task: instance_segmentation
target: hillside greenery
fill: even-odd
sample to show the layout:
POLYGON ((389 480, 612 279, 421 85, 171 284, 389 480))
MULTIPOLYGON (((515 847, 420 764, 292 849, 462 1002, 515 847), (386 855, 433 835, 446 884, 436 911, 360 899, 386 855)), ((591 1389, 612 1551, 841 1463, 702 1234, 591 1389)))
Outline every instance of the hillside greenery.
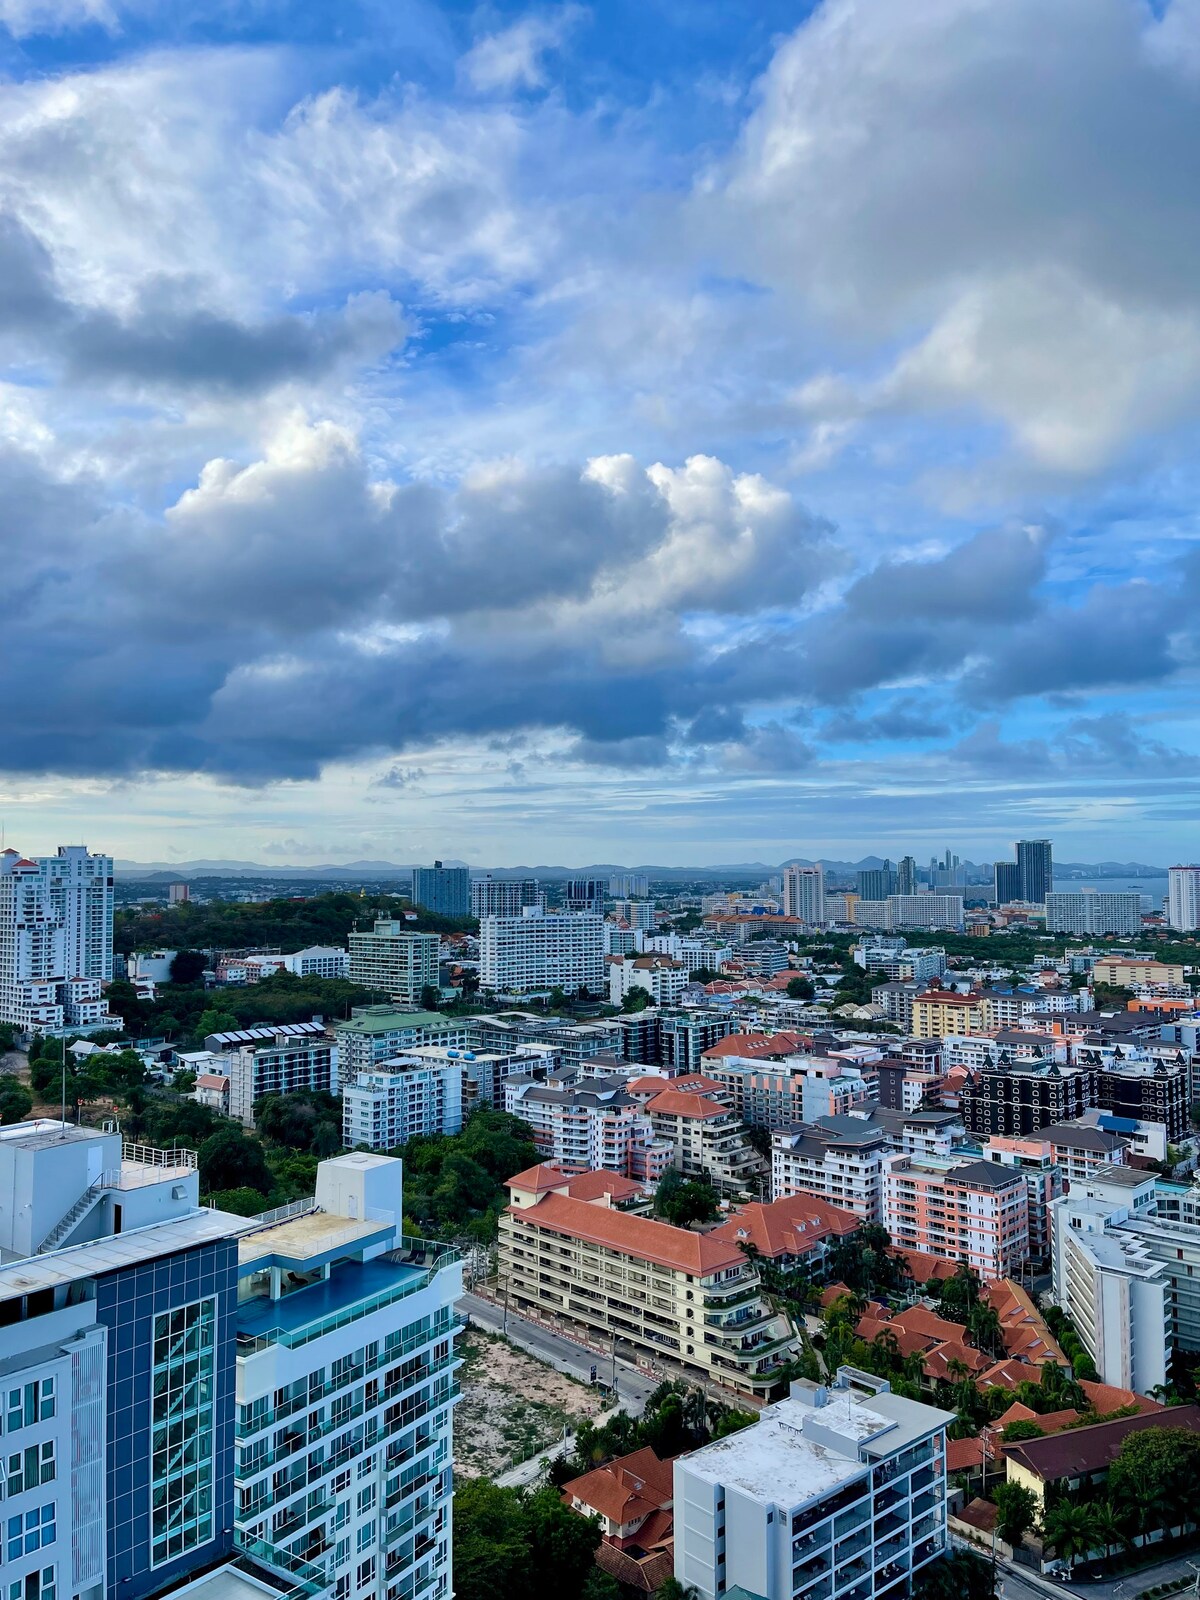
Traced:
POLYGON ((313 945, 345 946, 348 933, 357 926, 368 930, 376 917, 400 916, 416 909, 418 919, 407 926, 414 931, 456 932, 476 929, 473 919, 443 917, 412 906, 406 898, 377 894, 368 896, 339 890, 300 898, 276 898, 261 902, 212 901, 205 904, 190 901, 168 907, 122 907, 114 915, 114 949, 122 954, 158 948, 211 950, 277 947, 285 954, 313 945))

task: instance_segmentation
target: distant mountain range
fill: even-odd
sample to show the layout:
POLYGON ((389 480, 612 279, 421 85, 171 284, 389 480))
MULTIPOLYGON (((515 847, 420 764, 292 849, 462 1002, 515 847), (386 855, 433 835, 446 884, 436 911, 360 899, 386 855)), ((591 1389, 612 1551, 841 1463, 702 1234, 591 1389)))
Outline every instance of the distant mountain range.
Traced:
MULTIPOLYGON (((375 859, 312 866, 274 865, 235 860, 201 859, 172 863, 116 860, 115 873, 123 879, 179 881, 207 877, 318 881, 409 878, 414 866, 375 859)), ((763 880, 790 865, 822 865, 828 874, 846 878, 858 871, 881 867, 884 858, 872 855, 857 861, 793 858, 776 865, 759 862, 746 862, 686 867, 650 865, 627 866, 613 863, 578 866, 547 865, 472 869, 477 876, 489 871, 498 880, 532 876, 549 882, 577 876, 607 877, 614 874, 636 872, 660 881, 745 878, 763 880)), ((1167 868, 1138 863, 1106 861, 1097 863, 1055 862, 1055 877, 1164 877, 1167 868)), ((963 862, 967 874, 990 873, 991 863, 963 862)), ((464 862, 446 859, 445 866, 464 866, 464 862)))

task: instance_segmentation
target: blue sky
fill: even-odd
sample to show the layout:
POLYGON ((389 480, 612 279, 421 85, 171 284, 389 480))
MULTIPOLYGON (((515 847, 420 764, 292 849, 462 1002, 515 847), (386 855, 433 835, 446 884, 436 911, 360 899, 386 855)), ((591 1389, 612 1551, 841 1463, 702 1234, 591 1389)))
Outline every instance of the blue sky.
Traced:
POLYGON ((1200 176, 1180 155, 1200 139, 1200 4, 1125 0, 829 0, 817 6, 663 0, 548 6, 262 0, 0 0, 0 492, 5 568, 0 807, 7 832, 28 850, 79 837, 133 859, 588 861, 698 862, 954 849, 983 860, 1018 836, 1051 834, 1063 859, 1173 860, 1198 854, 1196 693, 1200 568, 1195 527, 1200 361, 1200 176))

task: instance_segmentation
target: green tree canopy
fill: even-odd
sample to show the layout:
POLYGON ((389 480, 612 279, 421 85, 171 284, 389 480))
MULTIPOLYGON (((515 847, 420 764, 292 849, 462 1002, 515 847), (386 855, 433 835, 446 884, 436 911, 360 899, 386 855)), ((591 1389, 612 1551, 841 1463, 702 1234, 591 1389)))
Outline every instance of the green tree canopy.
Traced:
POLYGON ((28 1087, 13 1075, 4 1073, 0 1078, 0 1125, 9 1125, 20 1121, 29 1115, 33 1106, 33 1097, 28 1087))
POLYGON ((274 1182, 260 1143, 227 1123, 203 1141, 199 1150, 198 1161, 201 1182, 206 1191, 220 1191, 245 1187, 252 1187, 264 1196, 271 1194, 274 1182))
POLYGON ((1004 1482, 997 1486, 993 1498, 999 1513, 998 1526, 1001 1537, 1014 1549, 1020 1545, 1024 1534, 1035 1526, 1038 1509, 1038 1499, 1032 1490, 1016 1482, 1004 1482))
POLYGON ((171 962, 170 971, 170 981, 175 984, 195 984, 202 978, 207 965, 207 958, 202 951, 190 949, 182 949, 177 951, 171 962))
POLYGON ((663 1176, 656 1188, 654 1210, 659 1217, 677 1227, 686 1227, 695 1222, 706 1222, 715 1218, 719 1210, 719 1200, 709 1180, 696 1178, 686 1179, 672 1167, 663 1176))

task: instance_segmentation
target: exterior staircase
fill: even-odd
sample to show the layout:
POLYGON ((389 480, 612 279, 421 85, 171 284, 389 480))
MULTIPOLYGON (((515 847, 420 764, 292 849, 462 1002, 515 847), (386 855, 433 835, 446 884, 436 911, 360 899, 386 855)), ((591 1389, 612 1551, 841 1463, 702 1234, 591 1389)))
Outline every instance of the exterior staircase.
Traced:
POLYGON ((103 1177, 89 1187, 65 1215, 50 1231, 36 1249, 38 1254, 51 1252, 59 1248, 78 1224, 98 1201, 105 1186, 105 1178, 103 1177))

